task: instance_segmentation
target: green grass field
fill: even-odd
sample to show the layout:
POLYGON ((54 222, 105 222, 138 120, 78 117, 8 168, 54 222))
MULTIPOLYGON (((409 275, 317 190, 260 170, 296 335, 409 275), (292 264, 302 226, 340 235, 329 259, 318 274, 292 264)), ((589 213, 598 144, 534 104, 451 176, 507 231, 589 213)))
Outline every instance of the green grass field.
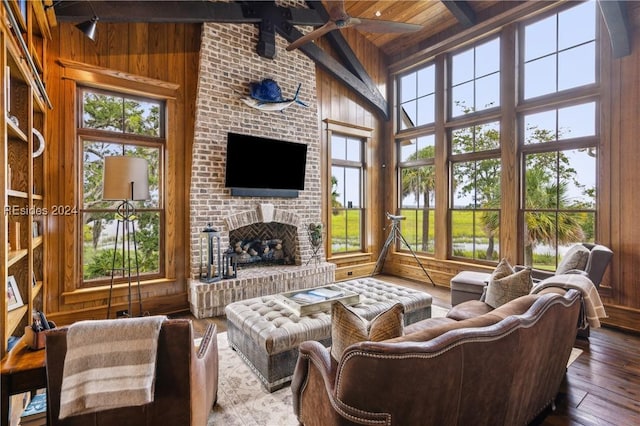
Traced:
MULTIPOLYGON (((480 213, 476 213, 475 244, 480 245, 475 254, 467 247, 474 242, 474 212, 457 210, 452 217, 452 243, 454 247, 454 256, 471 259, 485 259, 486 253, 486 245, 489 241, 479 222, 480 213)), ((352 233, 347 236, 347 230, 360 230, 360 210, 344 210, 331 217, 332 243, 332 252, 338 253, 361 250, 359 233, 352 233)), ((407 218, 401 222, 401 231, 406 240, 411 244, 414 250, 421 251, 423 211, 406 209, 399 212, 407 218)), ((554 253, 534 253, 533 262, 536 268, 554 270, 556 262, 554 253)), ((434 236, 435 212, 430 210, 429 225, 429 249, 432 249, 434 236)), ((492 260, 499 261, 499 237, 496 235, 495 250, 492 260)))

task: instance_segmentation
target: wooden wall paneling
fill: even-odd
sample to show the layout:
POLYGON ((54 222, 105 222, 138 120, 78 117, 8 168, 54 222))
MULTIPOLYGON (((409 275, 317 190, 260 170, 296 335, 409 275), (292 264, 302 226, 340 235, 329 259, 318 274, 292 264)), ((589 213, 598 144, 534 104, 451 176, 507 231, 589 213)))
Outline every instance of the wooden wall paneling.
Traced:
POLYGON ((502 213, 500 218, 499 253, 502 258, 507 258, 513 264, 518 263, 518 252, 520 248, 518 243, 519 203, 519 178, 520 172, 518 150, 516 100, 514 96, 516 77, 516 54, 517 50, 516 41, 517 27, 514 23, 505 28, 500 39, 501 45, 501 52, 509 52, 502 55, 501 72, 501 97, 500 102, 503 109, 506 113, 502 115, 500 126, 501 152, 501 162, 502 166, 501 175, 501 205, 502 213))
MULTIPOLYGON (((640 113, 640 79, 637 72, 637 68, 640 64, 640 34, 634 30, 633 51, 631 55, 613 62, 620 61, 621 68, 619 120, 620 132, 617 140, 611 140, 616 143, 617 149, 612 147, 612 153, 619 152, 618 164, 612 163, 612 175, 619 174, 619 179, 617 191, 621 192, 620 207, 617 212, 613 212, 612 221, 620 223, 620 242, 618 248, 613 248, 615 253, 619 255, 619 260, 614 253, 614 260, 618 261, 621 269, 620 280, 611 284, 614 288, 613 303, 635 309, 640 309, 640 295, 638 291, 640 283, 640 229, 637 225, 637 213, 640 208, 640 199, 637 191, 633 190, 640 178, 640 149, 636 139, 640 131, 640 126, 637 118, 640 113)), ((632 15, 637 17, 639 13, 639 7, 634 7, 631 11, 632 15)), ((632 19, 637 28, 638 19, 632 19)))
MULTIPOLYGON (((597 196, 597 226, 598 234, 595 240, 610 247, 615 245, 614 241, 620 241, 619 222, 612 222, 612 213, 619 210, 621 191, 619 171, 612 165, 620 164, 619 155, 620 153, 613 141, 620 140, 620 126, 613 123, 620 123, 620 114, 621 72, 620 61, 612 59, 611 45, 608 40, 608 33, 605 29, 605 23, 600 19, 600 33, 603 38, 599 49, 600 55, 600 64, 599 75, 602 95, 600 99, 600 145, 598 149, 598 167, 596 179, 598 189, 597 196)), ((615 255, 598 289, 602 298, 610 298, 612 294, 612 284, 620 280, 614 276, 619 275, 618 258, 615 255)))
POLYGON ((87 37, 73 25, 62 25, 57 27, 60 32, 60 36, 58 41, 59 45, 60 57, 62 57, 78 61, 83 59, 84 47, 84 40, 87 37))
MULTIPOLYGON (((62 140, 65 148, 60 159, 64 167, 64 191, 61 200, 63 205, 76 207, 81 210, 82 206, 79 203, 79 172, 77 171, 78 153, 75 121, 67 117, 74 117, 76 110, 76 85, 74 81, 68 80, 62 80, 63 103, 57 107, 62 114, 64 127, 62 140)), ((70 292, 74 290, 79 279, 76 266, 81 264, 80 249, 76 246, 78 226, 83 220, 77 215, 61 216, 64 232, 64 245, 63 252, 65 269, 64 278, 59 288, 61 292, 70 292)))
MULTIPOLYGON (((436 120, 435 137, 436 142, 435 151, 436 157, 435 172, 440 178, 436 179, 435 222, 434 231, 436 238, 435 237, 434 257, 437 259, 446 259, 448 255, 449 226, 448 203, 449 180, 447 159, 448 145, 448 140, 447 131, 444 125, 444 119, 446 112, 441 108, 437 108, 436 111, 437 116, 436 120)), ((435 101, 437 105, 444 105, 445 93, 445 79, 441 78, 436 78, 436 84, 435 101)), ((444 55, 439 55, 435 60, 436 72, 436 76, 443 75, 446 71, 444 55)))
POLYGON ((128 57, 129 61, 128 68, 128 73, 145 76, 148 76, 149 66, 148 43, 149 31, 149 24, 143 23, 134 23, 129 25, 129 36, 128 57))
MULTIPOLYGON (((361 255, 353 254, 331 257, 329 240, 324 247, 328 257, 338 265, 335 279, 367 275, 372 270, 375 257, 383 240, 380 240, 381 229, 380 210, 385 194, 384 174, 380 172, 382 161, 379 153, 385 142, 379 130, 385 124, 368 107, 360 102, 358 97, 338 82, 331 78, 322 70, 317 67, 317 92, 319 104, 318 112, 321 123, 321 135, 325 161, 323 165, 323 191, 329 191, 330 165, 329 150, 330 140, 327 134, 327 127, 321 120, 328 119, 374 129, 367 145, 367 157, 368 169, 367 174, 368 200, 365 222, 367 238, 364 243, 366 253, 361 255), (355 266, 351 261, 354 255, 359 263, 355 266)), ((355 31, 345 31, 344 35, 355 54, 376 84, 385 89, 386 82, 386 68, 378 50, 355 31)), ((330 232, 331 208, 327 200, 323 200, 323 217, 326 222, 327 231, 330 232)), ((322 39, 317 41, 323 49, 330 51, 328 43, 322 39)))
MULTIPOLYGON (((46 194, 45 207, 50 208, 51 205, 58 204, 61 197, 60 189, 64 187, 63 175, 53 173, 59 166, 60 150, 63 144, 51 142, 63 135, 63 122, 60 118, 59 109, 55 108, 48 112, 45 140, 49 141, 44 154, 45 169, 44 190, 46 194)), ((59 219, 47 214, 42 220, 46 222, 47 242, 48 246, 43 270, 45 275, 44 280, 46 286, 43 293, 46 299, 47 312, 59 310, 59 300, 57 296, 60 292, 53 286, 63 281, 63 268, 59 266, 64 263, 55 256, 62 252, 64 235, 57 223, 59 219)), ((61 79, 60 69, 55 62, 60 55, 60 31, 54 30, 52 34, 52 41, 47 45, 46 64, 47 73, 46 80, 47 91, 53 105, 61 105, 62 94, 58 83, 61 79)))
MULTIPOLYGON (((166 94, 173 90, 176 96, 170 96, 168 101, 170 133, 167 137, 166 166, 168 198, 165 207, 167 278, 142 284, 144 309, 153 312, 171 312, 188 309, 186 275, 189 259, 185 242, 188 237, 188 183, 186 177, 189 173, 195 116, 195 100, 201 26, 188 24, 100 24, 95 51, 83 46, 82 34, 71 24, 65 22, 54 29, 54 39, 50 45, 51 71, 47 86, 55 100, 54 110, 49 117, 51 122, 47 151, 51 173, 47 203, 66 204, 78 202, 80 180, 76 173, 78 156, 74 122, 76 93, 74 79, 64 79, 62 74, 65 70, 72 78, 86 76, 86 72, 77 69, 69 60, 90 66, 107 64, 107 70, 114 70, 119 73, 102 73, 100 77, 112 83, 126 73, 138 77, 126 82, 128 89, 135 91, 153 84, 144 78, 161 80, 155 88, 166 94)), ((52 236, 47 265, 49 276, 47 294, 49 299, 48 310, 51 317, 63 324, 80 319, 104 317, 109 286, 78 289, 81 246, 77 245, 75 236, 79 229, 78 218, 47 218, 52 236)), ((125 285, 114 288, 114 307, 122 303, 126 305, 127 290, 125 285)), ((101 73, 100 68, 87 71, 101 73)))
MULTIPOLYGON (((170 69, 176 64, 166 64, 169 40, 167 40, 170 31, 176 25, 170 24, 163 24, 151 23, 148 27, 148 57, 149 76, 160 80, 173 81, 175 77, 170 77, 170 69)), ((180 64, 181 60, 180 55, 172 54, 173 62, 180 64)))
MULTIPOLYGON (((103 54, 106 58, 107 63, 106 67, 110 69, 125 71, 129 70, 129 25, 120 23, 120 24, 109 23, 104 27, 100 26, 101 30, 106 29, 107 46, 105 48, 103 54)), ((99 33, 98 38, 102 37, 99 33)))
POLYGON ((167 128, 172 129, 171 135, 168 135, 166 142, 165 157, 165 192, 166 196, 164 204, 165 208, 164 217, 164 226, 166 230, 165 235, 160 239, 164 241, 165 268, 166 278, 175 279, 176 275, 175 264, 175 243, 178 238, 176 234, 178 224, 177 220, 179 216, 184 219, 176 210, 178 205, 182 205, 183 200, 177 198, 180 192, 177 186, 182 163, 184 159, 184 154, 182 150, 178 148, 184 146, 180 131, 184 130, 178 118, 181 114, 177 111, 178 106, 176 100, 169 100, 166 104, 168 112, 167 117, 167 128))

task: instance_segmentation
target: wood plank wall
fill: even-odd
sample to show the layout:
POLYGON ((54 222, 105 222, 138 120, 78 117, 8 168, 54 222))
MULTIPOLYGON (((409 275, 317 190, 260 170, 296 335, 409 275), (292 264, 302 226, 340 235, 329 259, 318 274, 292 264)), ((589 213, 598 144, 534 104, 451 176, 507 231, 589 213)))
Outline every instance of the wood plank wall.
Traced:
MULTIPOLYGON (((167 246, 167 279, 144 286, 144 309, 152 312, 168 312, 187 308, 188 241, 188 194, 194 124, 201 26, 196 24, 125 24, 99 23, 96 42, 92 42, 70 23, 60 23, 53 31, 53 38, 48 47, 47 58, 48 77, 46 85, 54 107, 48 117, 46 200, 48 205, 77 205, 78 196, 77 177, 74 171, 78 153, 74 132, 75 85, 63 78, 64 69, 57 60, 68 60, 176 84, 180 87, 171 103, 176 112, 171 115, 170 132, 167 136, 167 184, 174 195, 167 200, 166 225, 172 244, 167 246)), ((78 290, 78 266, 81 248, 76 245, 77 217, 47 217, 48 232, 46 268, 47 272, 46 282, 47 312, 57 323, 66 324, 79 319, 104 318, 108 293, 104 288, 78 290)))
MULTIPOLYGON (((388 140, 387 122, 379 116, 356 95, 317 66, 317 83, 318 114, 322 140, 322 157, 324 162, 322 169, 323 195, 330 192, 329 182, 330 164, 329 140, 325 120, 365 128, 373 129, 366 151, 367 175, 366 187, 365 224, 367 239, 364 243, 366 254, 358 254, 331 256, 329 243, 325 244, 328 262, 337 263, 336 279, 340 280, 359 276, 369 275, 373 269, 377 256, 386 236, 383 232, 384 220, 384 198, 388 171, 383 166, 386 147, 388 140)), ((355 30, 344 30, 342 33, 382 95, 388 98, 387 73, 388 65, 385 58, 373 44, 369 42, 355 30)), ((323 222, 328 225, 331 220, 331 209, 325 196, 323 200, 323 222)), ((330 46, 325 40, 321 39, 317 42, 324 50, 331 52, 330 46)))
POLYGON ((608 316, 606 323, 640 332, 640 227, 636 221, 640 210, 640 193, 637 188, 640 181, 640 144, 638 140, 640 133, 640 78, 638 71, 640 67, 640 2, 626 2, 629 18, 632 50, 631 54, 620 59, 606 58, 609 63, 609 74, 602 76, 602 83, 609 94, 609 105, 603 105, 604 126, 603 131, 605 148, 602 153, 602 162, 606 165, 600 176, 602 201, 607 203, 606 216, 606 230, 614 255, 610 269, 610 281, 611 291, 603 297, 608 316))

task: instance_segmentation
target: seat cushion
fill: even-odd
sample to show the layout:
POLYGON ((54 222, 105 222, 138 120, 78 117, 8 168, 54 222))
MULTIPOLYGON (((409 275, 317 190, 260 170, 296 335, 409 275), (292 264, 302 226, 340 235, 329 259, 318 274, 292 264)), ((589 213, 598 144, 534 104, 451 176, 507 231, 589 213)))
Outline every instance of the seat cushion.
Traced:
POLYGON ((484 302, 477 300, 471 300, 462 303, 455 306, 448 312, 446 317, 454 320, 459 321, 480 316, 492 311, 494 308, 484 302))
POLYGON ((396 303, 387 310, 379 314, 370 321, 368 321, 340 302, 336 302, 332 304, 331 316, 331 336, 332 340, 331 353, 332 357, 336 360, 340 360, 345 349, 349 346, 353 344, 365 341, 381 341, 401 336, 403 335, 404 321, 404 308, 402 304, 396 303))

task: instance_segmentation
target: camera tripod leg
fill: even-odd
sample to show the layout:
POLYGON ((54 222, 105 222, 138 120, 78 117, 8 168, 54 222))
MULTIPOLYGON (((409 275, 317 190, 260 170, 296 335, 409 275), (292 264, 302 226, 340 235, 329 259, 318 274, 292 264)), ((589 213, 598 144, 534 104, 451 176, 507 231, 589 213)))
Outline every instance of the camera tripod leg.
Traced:
POLYGON ((420 261, 414 251, 400 232, 398 231, 399 236, 410 251, 414 258, 425 274, 429 279, 429 280, 434 287, 436 285, 430 275, 420 261))
POLYGON ((381 251, 371 276, 377 274, 382 267, 384 263, 388 250, 389 246, 398 239, 404 243, 407 247, 416 261, 423 271, 433 286, 435 286, 435 283, 426 269, 422 264, 413 250, 400 231, 397 222, 394 221, 392 224, 392 228, 384 245, 381 251))
POLYGON ((377 261, 373 271, 372 270, 371 276, 376 275, 381 270, 385 260, 389 247, 394 240, 395 242, 395 225, 393 225, 391 230, 384 244, 377 261))

